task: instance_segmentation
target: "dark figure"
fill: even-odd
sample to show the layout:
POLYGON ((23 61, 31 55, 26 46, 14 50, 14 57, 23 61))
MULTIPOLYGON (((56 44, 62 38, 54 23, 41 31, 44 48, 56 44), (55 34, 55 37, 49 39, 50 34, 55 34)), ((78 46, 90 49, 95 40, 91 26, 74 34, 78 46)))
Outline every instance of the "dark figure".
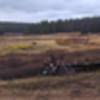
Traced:
POLYGON ((43 71, 42 72, 43 75, 52 75, 56 72, 57 66, 56 60, 57 60, 53 55, 49 55, 49 57, 48 57, 46 62, 44 64, 45 67, 43 71))
POLYGON ((47 59, 47 60, 44 65, 45 67, 42 72, 43 75, 63 75, 68 74, 66 75, 71 74, 75 73, 74 67, 73 69, 69 64, 67 64, 61 59, 59 59, 55 57, 52 55, 50 55, 47 59))

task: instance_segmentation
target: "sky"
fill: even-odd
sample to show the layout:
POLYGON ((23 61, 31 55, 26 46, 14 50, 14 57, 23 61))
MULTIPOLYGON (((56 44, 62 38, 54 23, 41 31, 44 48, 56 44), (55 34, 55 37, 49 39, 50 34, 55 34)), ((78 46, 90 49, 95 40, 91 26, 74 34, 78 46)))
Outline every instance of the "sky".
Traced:
POLYGON ((0 21, 8 21, 25 22, 39 22, 44 20, 53 21, 60 19, 64 19, 79 18, 87 17, 98 16, 100 15, 100 0, 0 0, 0 21))

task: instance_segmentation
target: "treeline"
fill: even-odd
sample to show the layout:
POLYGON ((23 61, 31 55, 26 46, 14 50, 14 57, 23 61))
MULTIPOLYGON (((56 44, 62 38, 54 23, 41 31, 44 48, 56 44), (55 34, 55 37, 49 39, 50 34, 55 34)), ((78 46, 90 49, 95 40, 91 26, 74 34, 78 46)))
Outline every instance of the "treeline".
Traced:
POLYGON ((29 24, 25 23, 18 23, 2 22, 0 24, 0 34, 3 34, 8 32, 12 32, 13 34, 16 33, 32 34, 50 34, 60 32, 80 32, 84 34, 91 33, 99 33, 100 31, 100 17, 93 17, 91 18, 75 19, 66 20, 62 20, 47 22, 49 21, 43 21, 39 23, 29 23, 31 24, 27 23, 29 24))
POLYGON ((10 32, 13 33, 28 33, 29 31, 29 26, 32 24, 23 23, 9 22, 0 22, 0 34, 2 35, 10 32))

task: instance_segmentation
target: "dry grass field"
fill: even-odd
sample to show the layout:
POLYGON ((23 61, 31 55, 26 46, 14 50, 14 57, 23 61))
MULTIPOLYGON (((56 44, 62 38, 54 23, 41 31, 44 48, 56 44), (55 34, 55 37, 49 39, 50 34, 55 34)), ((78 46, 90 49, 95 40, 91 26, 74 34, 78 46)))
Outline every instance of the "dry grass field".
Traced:
POLYGON ((100 49, 100 36, 98 35, 88 35, 84 36, 80 35, 67 35, 63 34, 62 37, 59 33, 58 35, 49 35, 33 36, 7 36, 9 37, 5 36, 1 36, 0 39, 0 55, 4 55, 10 53, 38 53, 44 52, 48 50, 63 49, 67 51, 80 51, 89 50, 100 49))
POLYGON ((85 73, 77 74, 69 76, 59 76, 52 77, 54 76, 46 77, 36 77, 25 79, 16 80, 8 81, 0 81, 0 100, 100 100, 100 72, 94 72, 90 73, 85 73))
POLYGON ((63 54, 63 59, 60 60, 64 60, 68 62, 72 62, 79 61, 77 62, 86 61, 92 61, 97 60, 95 61, 100 61, 100 36, 98 35, 84 35, 84 36, 79 34, 77 35, 68 35, 62 34, 64 35, 57 34, 59 35, 51 35, 31 36, 1 36, 0 39, 0 76, 3 76, 3 78, 8 77, 12 77, 12 80, 8 80, 4 81, 5 80, 0 80, 0 100, 100 100, 100 71, 96 71, 87 73, 82 73, 69 75, 59 76, 48 76, 44 77, 40 76, 34 76, 30 74, 33 73, 35 68, 40 68, 49 54, 53 54, 57 56, 62 56, 63 54), (16 79, 16 74, 18 78, 20 77, 24 79, 16 79), (31 77, 27 77, 28 73, 31 77))

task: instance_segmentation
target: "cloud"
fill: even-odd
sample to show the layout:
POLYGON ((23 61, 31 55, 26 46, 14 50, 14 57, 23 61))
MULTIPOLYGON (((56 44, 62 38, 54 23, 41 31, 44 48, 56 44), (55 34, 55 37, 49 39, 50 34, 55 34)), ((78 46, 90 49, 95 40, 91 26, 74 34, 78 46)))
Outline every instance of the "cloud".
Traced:
POLYGON ((0 20, 3 21, 9 21, 26 22, 36 22, 44 20, 53 20, 62 19, 82 17, 93 16, 99 16, 100 14, 100 1, 98 0, 0 0, 0 20))

